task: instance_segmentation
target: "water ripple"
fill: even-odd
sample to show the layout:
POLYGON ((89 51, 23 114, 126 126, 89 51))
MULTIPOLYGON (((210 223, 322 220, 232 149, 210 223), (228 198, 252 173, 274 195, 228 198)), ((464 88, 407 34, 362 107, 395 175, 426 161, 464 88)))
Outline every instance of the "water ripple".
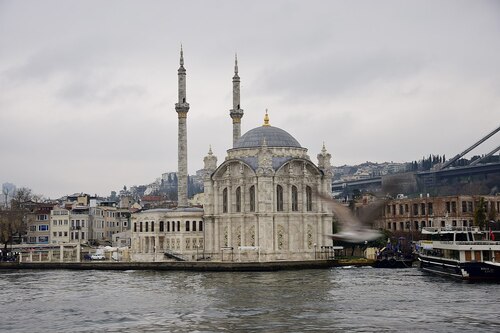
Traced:
POLYGON ((232 273, 226 272, 200 273, 196 272, 100 271, 14 271, 0 271, 1 304, 0 331, 21 332, 261 332, 395 332, 400 331, 425 332, 431 331, 450 332, 499 332, 500 326, 495 310, 500 294, 497 284, 468 284, 423 274, 416 269, 391 270, 350 267, 326 270, 232 273))

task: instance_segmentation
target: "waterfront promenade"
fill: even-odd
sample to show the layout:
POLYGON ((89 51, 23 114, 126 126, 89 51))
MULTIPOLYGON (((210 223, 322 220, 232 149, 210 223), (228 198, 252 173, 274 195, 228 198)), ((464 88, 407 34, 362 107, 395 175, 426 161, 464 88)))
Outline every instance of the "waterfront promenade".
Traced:
POLYGON ((43 269, 94 270, 147 270, 170 271, 273 271, 288 270, 311 269, 321 269, 344 266, 372 266, 375 260, 361 259, 336 259, 334 260, 283 261, 263 262, 234 262, 200 261, 175 261, 153 262, 124 262, 102 261, 68 262, 0 262, 0 269, 43 269))

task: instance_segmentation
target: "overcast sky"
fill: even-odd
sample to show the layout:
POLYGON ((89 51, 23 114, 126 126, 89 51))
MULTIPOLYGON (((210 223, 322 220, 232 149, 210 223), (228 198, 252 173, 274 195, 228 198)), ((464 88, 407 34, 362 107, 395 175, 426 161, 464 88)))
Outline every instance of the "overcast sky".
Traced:
MULTIPOLYGON (((0 183, 8 182, 32 188, 34 192, 53 198, 77 192, 105 195, 122 187, 150 183, 163 173, 177 170, 177 115, 175 111, 180 44, 183 43, 187 76, 187 100, 191 106, 188 116, 188 163, 190 174, 200 169, 210 144, 220 163, 232 144, 232 126, 228 111, 232 106, 232 81, 235 51, 238 55, 241 80, 242 133, 261 125, 266 107, 269 111, 271 125, 284 129, 297 139, 315 163, 324 141, 335 165, 390 161, 401 162, 419 159, 432 153, 452 157, 500 125, 500 1, 109 1, 0 1, 0 183)), ((473 152, 486 154, 500 143, 498 134, 473 152)))

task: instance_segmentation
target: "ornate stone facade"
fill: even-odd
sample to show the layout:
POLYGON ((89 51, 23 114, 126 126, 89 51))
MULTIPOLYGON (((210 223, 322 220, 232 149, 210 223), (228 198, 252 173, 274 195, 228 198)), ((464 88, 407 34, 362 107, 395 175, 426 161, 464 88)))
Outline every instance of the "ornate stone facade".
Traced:
MULTIPOLYGON (((287 132, 279 128, 270 126, 267 110, 263 126, 255 128, 240 136, 243 111, 240 107, 240 98, 238 68, 235 61, 235 75, 233 79, 233 109, 229 112, 233 122, 233 148, 228 151, 224 162, 217 166, 217 159, 210 150, 204 160, 204 205, 202 209, 184 207, 185 188, 179 183, 179 209, 162 209, 149 210, 134 214, 132 221, 132 244, 131 259, 140 261, 167 260, 176 256, 189 260, 201 258, 224 261, 232 260, 251 261, 302 260, 314 259, 316 249, 331 245, 331 240, 324 235, 332 233, 333 215, 323 204, 317 193, 331 193, 330 155, 324 147, 318 157, 318 166, 311 161, 305 149, 287 132)), ((181 52, 181 67, 179 71, 179 101, 176 105, 179 121, 179 182, 182 181, 181 175, 187 171, 187 144, 185 122, 189 106, 186 102, 185 71, 181 52)))
MULTIPOLYGON (((252 130, 239 139, 234 148, 229 150, 225 161, 214 170, 214 165, 206 163, 204 218, 206 227, 205 238, 206 251, 211 254, 212 258, 222 259, 227 248, 231 248, 241 261, 270 260, 300 260, 313 259, 315 248, 332 245, 324 235, 332 233, 332 215, 317 196, 316 192, 329 193, 332 175, 329 169, 320 169, 308 158, 307 149, 301 147, 296 140, 283 130, 267 125, 252 130), (261 141, 260 145, 253 145, 256 139, 261 141)), ((327 167, 330 162, 330 155, 323 150, 323 166, 327 167)))
POLYGON ((186 260, 195 260, 204 257, 204 233, 203 208, 192 208, 164 209, 153 209, 133 214, 131 220, 131 251, 130 256, 133 261, 162 261, 175 259, 177 257, 186 260))

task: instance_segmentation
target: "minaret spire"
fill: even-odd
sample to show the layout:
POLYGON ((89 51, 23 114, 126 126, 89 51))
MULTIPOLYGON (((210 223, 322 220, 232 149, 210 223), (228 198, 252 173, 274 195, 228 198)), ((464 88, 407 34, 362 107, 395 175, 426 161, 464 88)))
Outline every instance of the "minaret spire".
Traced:
POLYGON ((238 74, 238 66, 237 55, 235 52, 235 69, 234 67, 235 76, 239 75, 238 74))
POLYGON ((240 78, 238 74, 238 63, 237 54, 235 54, 235 60, 233 81, 233 107, 230 111, 230 115, 232 119, 233 123, 233 148, 241 135, 241 119, 243 116, 243 110, 240 106, 240 78))
POLYGON ((187 114, 189 110, 189 104, 186 100, 186 71, 184 67, 184 61, 182 44, 181 43, 180 58, 180 66, 178 70, 178 103, 175 104, 175 108, 178 115, 178 171, 177 175, 178 179, 178 207, 185 207, 188 205, 187 198, 188 178, 187 159, 187 114))
POLYGON ((180 56, 180 66, 183 67, 184 63, 183 52, 183 48, 181 43, 180 56))

